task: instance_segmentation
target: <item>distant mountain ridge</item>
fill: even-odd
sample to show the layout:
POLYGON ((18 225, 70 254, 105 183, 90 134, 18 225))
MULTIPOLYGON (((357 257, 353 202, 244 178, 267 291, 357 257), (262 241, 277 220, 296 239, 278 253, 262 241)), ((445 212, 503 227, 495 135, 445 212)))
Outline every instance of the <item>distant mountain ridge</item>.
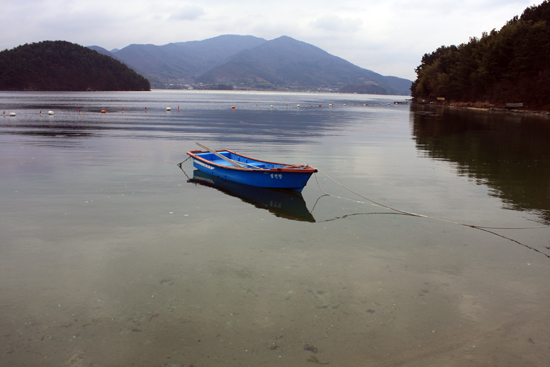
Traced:
POLYGON ((254 89, 277 90, 285 89, 298 90, 310 89, 346 91, 346 86, 350 91, 360 93, 390 94, 409 95, 412 81, 401 78, 381 75, 370 70, 364 69, 308 43, 299 41, 287 36, 283 36, 270 41, 253 36, 224 35, 200 41, 171 43, 163 46, 133 44, 119 50, 108 51, 97 46, 90 46, 90 48, 120 60, 138 72, 148 77, 154 87, 166 87, 170 85, 225 84, 232 84, 238 89, 254 89))

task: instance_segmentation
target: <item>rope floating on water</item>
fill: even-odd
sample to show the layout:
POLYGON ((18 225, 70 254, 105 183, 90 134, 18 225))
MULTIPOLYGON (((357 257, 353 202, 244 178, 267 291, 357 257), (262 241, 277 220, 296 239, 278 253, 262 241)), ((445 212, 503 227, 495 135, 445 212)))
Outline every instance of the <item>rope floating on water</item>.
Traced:
MULTIPOLYGON (((393 211, 411 216, 424 218, 438 221, 462 226, 484 230, 489 229, 533 229, 550 228, 550 226, 524 227, 500 227, 482 226, 458 222, 429 216, 411 212, 391 207, 375 201, 366 197, 347 187, 334 179, 327 174, 322 171, 318 169, 318 172, 322 174, 335 183, 350 192, 368 201, 373 204, 393 211)), ((320 189, 325 195, 331 196, 343 199, 346 199, 333 195, 329 194, 322 189, 317 179, 317 177, 315 174, 315 178, 320 189)))

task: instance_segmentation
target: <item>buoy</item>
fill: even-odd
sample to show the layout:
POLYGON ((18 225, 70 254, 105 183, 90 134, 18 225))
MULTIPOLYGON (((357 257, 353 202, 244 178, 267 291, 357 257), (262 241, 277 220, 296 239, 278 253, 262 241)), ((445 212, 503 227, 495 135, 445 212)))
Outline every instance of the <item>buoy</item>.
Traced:
POLYGON ((79 116, 81 114, 81 110, 79 108, 79 116))
POLYGON ((180 106, 178 106, 178 112, 180 112, 180 106))
POLYGON ((54 115, 54 111, 50 111, 52 110, 48 111, 48 115, 54 115))
POLYGON ((319 104, 319 108, 323 107, 322 106, 322 104, 319 104))
POLYGON ((124 108, 122 108, 122 113, 124 113, 124 108))
POLYGON ((105 110, 101 110, 101 113, 104 114, 108 111, 105 110))
POLYGON ((166 107, 166 111, 169 112, 171 111, 171 107, 166 107))
POLYGON ((145 112, 147 112, 147 107, 145 107, 145 112))
POLYGON ((232 109, 235 109, 237 107, 233 106, 232 105, 232 109))

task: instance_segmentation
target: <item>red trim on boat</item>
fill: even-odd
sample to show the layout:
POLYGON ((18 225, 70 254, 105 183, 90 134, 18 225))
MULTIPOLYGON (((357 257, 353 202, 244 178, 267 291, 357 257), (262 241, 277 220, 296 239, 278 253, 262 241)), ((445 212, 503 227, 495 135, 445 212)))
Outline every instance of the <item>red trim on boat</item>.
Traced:
POLYGON ((216 152, 228 152, 244 158, 259 162, 271 164, 282 165, 288 167, 274 168, 269 169, 259 168, 237 167, 233 166, 225 165, 218 164, 208 160, 196 155, 200 153, 211 153, 208 151, 203 151, 199 150, 191 151, 187 152, 188 155, 203 162, 220 168, 247 171, 284 172, 301 172, 305 173, 307 172, 314 173, 319 171, 315 168, 308 165, 294 165, 283 163, 274 162, 262 160, 250 157, 244 155, 230 150, 223 149, 221 150, 216 150, 216 152))

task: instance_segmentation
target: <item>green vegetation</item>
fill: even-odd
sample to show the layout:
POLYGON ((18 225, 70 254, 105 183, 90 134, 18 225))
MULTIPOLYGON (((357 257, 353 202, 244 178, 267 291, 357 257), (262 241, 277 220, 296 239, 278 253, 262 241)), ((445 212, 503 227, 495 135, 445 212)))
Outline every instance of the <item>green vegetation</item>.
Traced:
POLYGON ((150 90, 150 84, 148 80, 117 60, 82 46, 63 41, 45 41, 37 43, 26 44, 13 49, 0 52, 0 90, 29 90, 52 91, 83 91, 90 90, 113 91, 141 91, 150 90))
POLYGON ((466 102, 486 102, 494 104, 501 104, 509 102, 521 102, 531 108, 539 108, 550 109, 550 3, 546 0, 541 5, 527 8, 518 19, 517 15, 498 31, 494 29, 489 33, 484 32, 481 38, 470 38, 470 42, 456 46, 442 46, 435 51, 422 57, 421 65, 416 68, 417 78, 411 88, 412 96, 418 99, 435 99, 443 96, 447 101, 466 102))

